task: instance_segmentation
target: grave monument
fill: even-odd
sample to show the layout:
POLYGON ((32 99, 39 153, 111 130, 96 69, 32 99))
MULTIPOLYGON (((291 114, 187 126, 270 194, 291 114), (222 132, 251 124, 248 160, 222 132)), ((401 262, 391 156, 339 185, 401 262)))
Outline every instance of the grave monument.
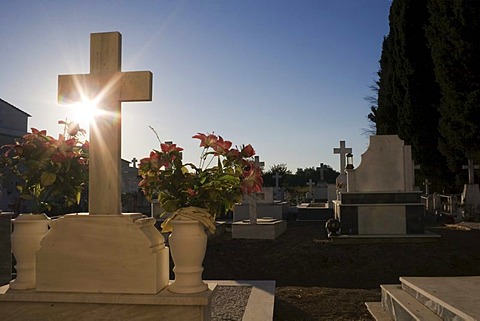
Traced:
MULTIPOLYGON (((235 205, 233 214, 234 220, 232 224, 232 238, 241 239, 275 239, 285 232, 287 224, 283 219, 288 212, 288 204, 284 203, 275 203, 273 199, 273 188, 268 189, 269 193, 265 193, 267 188, 263 188, 262 192, 258 193, 253 193, 248 196, 244 196, 242 203, 235 205), (261 218, 257 217, 259 216, 258 210, 260 209, 261 213, 261 218), (262 200, 259 206, 259 198, 262 200)), ((255 167, 264 167, 264 162, 260 162, 259 156, 255 156, 255 167)))
MULTIPOLYGON (((52 222, 51 228, 41 241, 41 246, 36 256, 36 289, 27 291, 8 290, 8 285, 0 288, 0 320, 34 320, 41 316, 41 320, 70 320, 119 320, 128 315, 130 320, 157 320, 161 316, 169 320, 204 320, 209 317, 212 290, 194 295, 178 295, 168 292, 169 276, 169 250, 164 244, 164 238, 154 226, 155 220, 137 213, 121 214, 120 156, 121 152, 121 103, 133 101, 152 101, 152 73, 147 71, 121 72, 121 34, 117 32, 91 34, 90 74, 59 76, 59 102, 76 102, 88 99, 95 102, 102 113, 98 115, 90 131, 89 202, 89 213, 68 214, 52 222)), ((215 284, 210 284, 211 289, 215 289, 215 284)))
POLYGON ((413 191, 413 162, 411 156, 411 146, 407 145, 395 135, 378 135, 370 137, 370 143, 368 149, 362 156, 360 165, 355 169, 347 169, 347 191, 340 194, 340 200, 335 201, 335 218, 341 222, 341 235, 381 236, 396 235, 400 236, 409 235, 424 235, 424 208, 421 202, 422 191, 413 191))

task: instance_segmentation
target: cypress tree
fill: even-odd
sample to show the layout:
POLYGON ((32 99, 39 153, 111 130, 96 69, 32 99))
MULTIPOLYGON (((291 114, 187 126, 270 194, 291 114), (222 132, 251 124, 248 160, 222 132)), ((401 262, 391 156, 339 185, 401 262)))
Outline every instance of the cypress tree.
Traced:
POLYGON ((458 1, 429 0, 430 24, 427 29, 427 37, 433 61, 436 78, 441 88, 442 96, 439 109, 440 115, 439 127, 440 135, 440 150, 446 157, 451 170, 460 172, 461 167, 466 161, 466 157, 472 157, 476 162, 480 161, 480 65, 478 61, 480 56, 480 43, 477 38, 480 33, 480 1, 458 1))
POLYGON ((430 51, 427 45, 425 30, 430 14, 428 10, 426 1, 408 0, 394 0, 390 9, 389 21, 390 29, 389 35, 384 38, 380 63, 378 97, 378 107, 369 115, 369 119, 376 122, 377 134, 396 134, 408 144, 412 146, 413 158, 417 164, 423 164, 420 171, 419 180, 428 177, 437 189, 448 182, 439 178, 448 178, 442 174, 446 171, 445 161, 438 151, 438 132, 440 89, 436 83, 430 51))

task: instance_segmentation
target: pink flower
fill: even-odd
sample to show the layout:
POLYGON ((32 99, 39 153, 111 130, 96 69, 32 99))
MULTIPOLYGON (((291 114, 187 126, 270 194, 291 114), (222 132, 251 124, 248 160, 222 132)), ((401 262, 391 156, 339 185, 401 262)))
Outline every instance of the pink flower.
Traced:
POLYGON ((200 147, 206 147, 204 148, 212 147, 216 144, 217 140, 217 136, 213 134, 209 134, 208 136, 202 133, 198 133, 197 135, 192 136, 192 138, 195 138, 200 139, 201 143, 200 142, 200 147))
POLYGON ((253 164, 250 164, 249 168, 243 172, 243 176, 244 178, 242 182, 241 188, 244 193, 249 194, 253 193, 254 192, 261 192, 261 187, 263 183, 263 179, 261 175, 261 171, 259 167, 254 167, 253 164))
POLYGON ((251 145, 249 144, 245 146, 244 145, 241 151, 242 156, 245 157, 251 157, 255 155, 255 151, 251 145))
POLYGON ((166 153, 175 152, 173 151, 178 152, 183 151, 183 148, 177 147, 176 148, 176 144, 169 144, 161 143, 161 148, 162 152, 166 153))
POLYGON ((222 137, 220 136, 219 136, 216 142, 212 147, 215 151, 217 156, 218 155, 223 155, 227 153, 230 148, 232 144, 232 142, 228 141, 224 141, 222 137))

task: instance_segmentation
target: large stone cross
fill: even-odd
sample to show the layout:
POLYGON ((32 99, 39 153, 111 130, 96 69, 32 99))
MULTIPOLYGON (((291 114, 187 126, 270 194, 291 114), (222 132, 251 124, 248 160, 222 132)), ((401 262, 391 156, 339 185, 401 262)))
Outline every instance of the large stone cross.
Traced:
POLYGON ((352 153, 352 148, 346 148, 345 143, 345 141, 340 141, 340 147, 338 148, 334 148, 333 152, 335 153, 333 154, 340 154, 340 174, 344 174, 346 165, 345 166, 346 158, 346 154, 351 153, 352 153))
POLYGON ((468 171, 468 183, 469 185, 473 185, 474 183, 474 170, 480 168, 479 165, 474 165, 473 160, 474 159, 469 158, 468 161, 468 165, 464 165, 463 164, 462 169, 467 169, 468 171))
POLYGON ((71 103, 89 101, 95 102, 100 112, 90 126, 89 177, 89 213, 95 215, 116 215, 121 214, 121 102, 152 101, 152 75, 151 71, 121 72, 121 34, 117 32, 92 33, 90 40, 90 74, 68 75, 60 75, 58 81, 58 99, 60 103, 71 103))

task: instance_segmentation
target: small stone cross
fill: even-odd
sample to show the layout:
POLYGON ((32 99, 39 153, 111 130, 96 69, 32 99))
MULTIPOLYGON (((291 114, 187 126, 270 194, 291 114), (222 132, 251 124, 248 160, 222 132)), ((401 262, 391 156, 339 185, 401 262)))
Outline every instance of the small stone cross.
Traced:
POLYGON ((121 215, 121 102, 152 101, 152 75, 151 71, 121 72, 121 34, 117 32, 92 33, 90 40, 90 74, 68 75, 60 75, 58 79, 58 99, 60 103, 73 103, 88 100, 96 103, 97 107, 101 112, 90 126, 89 183, 89 213, 95 215, 121 215))
POLYGON ((276 172, 274 176, 272 177, 274 178, 276 182, 275 184, 275 188, 279 188, 279 179, 283 177, 276 172))
POLYGON ((263 166, 266 164, 262 161, 261 163, 259 156, 255 156, 254 161, 254 163, 255 167, 259 167, 259 168, 263 169, 263 166))
POLYGON ((428 197, 429 193, 429 187, 431 184, 431 182, 429 182, 428 178, 426 179, 425 180, 423 184, 425 187, 425 195, 427 195, 428 197))
POLYGON ((340 147, 338 148, 334 148, 333 152, 335 153, 333 154, 340 154, 340 174, 344 174, 346 165, 345 166, 346 160, 346 154, 348 153, 352 153, 352 148, 346 148, 345 145, 345 141, 340 141, 340 147))
POLYGON ((138 160, 134 157, 131 162, 132 162, 133 166, 133 168, 136 168, 136 165, 138 160))
POLYGON ((311 180, 313 179, 309 179, 309 181, 305 184, 309 186, 309 191, 312 195, 313 191, 313 186, 316 184, 311 180))
POLYGON ((324 175, 325 165, 322 163, 321 163, 319 168, 320 170, 320 181, 323 182, 324 180, 324 175))
POLYGON ((473 161, 470 157, 468 160, 468 165, 464 165, 463 164, 462 169, 467 169, 468 171, 468 184, 470 185, 474 184, 474 170, 480 168, 479 165, 474 165, 473 161))

